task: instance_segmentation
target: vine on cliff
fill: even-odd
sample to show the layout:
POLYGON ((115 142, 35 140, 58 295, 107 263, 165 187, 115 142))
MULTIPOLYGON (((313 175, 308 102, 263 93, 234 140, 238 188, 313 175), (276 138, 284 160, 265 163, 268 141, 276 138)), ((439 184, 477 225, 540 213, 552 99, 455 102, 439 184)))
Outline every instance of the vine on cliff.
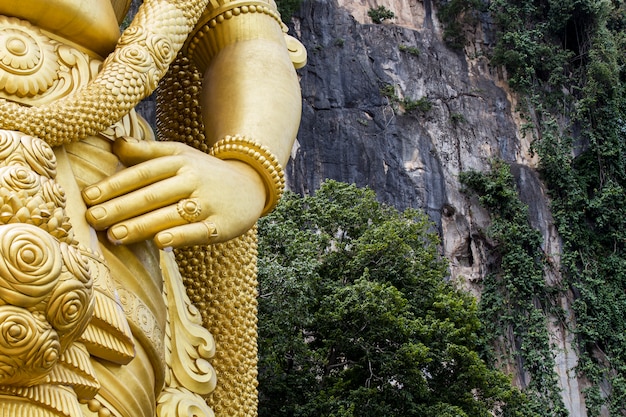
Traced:
POLYGON ((607 412, 611 415, 624 415, 626 410, 626 320, 623 313, 626 309, 626 151, 626 6, 623 0, 491 0, 490 9, 497 25, 497 43, 493 49, 492 64, 505 66, 510 84, 520 95, 520 110, 528 122, 527 127, 535 136, 533 148, 540 158, 540 171, 551 198, 552 212, 563 243, 561 258, 562 291, 571 298, 576 324, 574 330, 580 359, 577 372, 591 382, 584 392, 588 416, 597 416, 607 412))
POLYGON ((477 12, 486 11, 486 3, 481 0, 434 0, 437 7, 437 15, 443 25, 443 39, 450 48, 455 49, 463 49, 467 41, 464 29, 468 26, 474 26, 477 22, 477 12))
POLYGON ((528 207, 520 201, 509 166, 501 160, 492 161, 492 169, 488 174, 472 171, 461 173, 460 180, 469 193, 477 194, 480 203, 492 214, 492 224, 487 233, 488 237, 494 244, 493 255, 495 259, 490 272, 484 279, 479 312, 484 328, 486 341, 504 354, 505 358, 491 358, 497 361, 521 363, 520 372, 531 377, 525 390, 530 401, 528 407, 543 417, 568 417, 561 398, 555 371, 555 360, 547 329, 549 317, 561 314, 555 302, 559 288, 547 284, 543 274, 547 266, 543 250, 541 233, 529 225, 528 207))

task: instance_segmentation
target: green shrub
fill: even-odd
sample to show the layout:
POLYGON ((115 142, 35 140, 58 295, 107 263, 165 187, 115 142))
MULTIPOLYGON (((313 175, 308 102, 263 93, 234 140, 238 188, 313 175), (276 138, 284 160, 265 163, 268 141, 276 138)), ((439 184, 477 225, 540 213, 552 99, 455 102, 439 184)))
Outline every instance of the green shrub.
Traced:
POLYGON ((370 8, 367 15, 371 18, 374 23, 379 24, 383 22, 384 20, 393 19, 395 16, 394 12, 381 5, 377 8, 370 8))
POLYGON ((405 97, 401 99, 395 92, 395 87, 390 84, 386 84, 378 91, 384 96, 388 98, 390 103, 396 110, 398 106, 402 106, 406 112, 410 112, 416 110, 423 112, 428 112, 432 107, 432 103, 429 98, 425 96, 418 99, 413 99, 405 97))
POLYGON ((398 97, 395 92, 395 87, 391 84, 386 84, 382 87, 379 90, 381 94, 382 95, 390 99, 390 101, 395 102, 399 101, 398 97))
POLYGON ((460 113, 455 113, 457 112, 450 114, 450 120, 453 125, 456 126, 467 121, 464 115, 460 113))
POLYGON ((415 100, 409 98, 405 98, 402 100, 402 104, 407 112, 415 110, 419 110, 421 112, 428 112, 432 107, 432 103, 429 98, 425 96, 415 100))
POLYGON ((399 48, 400 51, 408 53, 411 55, 418 57, 420 54, 420 52, 418 48, 413 46, 411 46, 404 44, 400 44, 398 48, 399 48))

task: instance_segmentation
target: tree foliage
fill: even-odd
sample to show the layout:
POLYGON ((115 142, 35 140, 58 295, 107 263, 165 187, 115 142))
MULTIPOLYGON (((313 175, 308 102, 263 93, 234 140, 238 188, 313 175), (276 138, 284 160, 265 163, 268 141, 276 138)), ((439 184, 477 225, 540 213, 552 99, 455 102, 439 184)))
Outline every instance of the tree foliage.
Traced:
POLYGON ((259 223, 259 345, 260 417, 355 416, 488 417, 493 409, 501 416, 534 416, 533 410, 523 410, 524 398, 504 374, 489 368, 481 358, 480 326, 474 299, 456 290, 445 280, 447 265, 438 254, 436 235, 425 215, 415 210, 399 212, 378 202, 372 190, 327 180, 313 196, 303 198, 288 192, 276 210, 259 223))

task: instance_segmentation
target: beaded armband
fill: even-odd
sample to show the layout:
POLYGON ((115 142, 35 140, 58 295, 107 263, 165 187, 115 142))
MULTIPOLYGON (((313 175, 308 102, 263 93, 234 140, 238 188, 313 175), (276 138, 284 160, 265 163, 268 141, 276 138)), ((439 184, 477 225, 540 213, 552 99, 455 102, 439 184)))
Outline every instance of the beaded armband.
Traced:
POLYGON ((273 153, 265 146, 257 143, 244 136, 238 135, 233 136, 227 136, 214 144, 210 150, 211 155, 223 160, 238 160, 246 163, 256 170, 262 178, 265 186, 266 196, 266 201, 262 215, 266 215, 274 209, 281 197, 284 189, 285 183, 283 170, 281 165, 273 153))

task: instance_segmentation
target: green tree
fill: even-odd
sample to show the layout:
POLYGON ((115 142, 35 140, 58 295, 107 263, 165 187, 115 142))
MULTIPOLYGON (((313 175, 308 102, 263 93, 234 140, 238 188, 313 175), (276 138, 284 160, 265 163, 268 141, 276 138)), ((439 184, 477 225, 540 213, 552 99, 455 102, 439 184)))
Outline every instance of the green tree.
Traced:
POLYGON ((438 241, 432 225, 423 213, 411 209, 401 213, 378 202, 372 190, 327 180, 314 196, 302 198, 289 192, 274 213, 261 220, 259 227, 259 332, 260 417, 354 416, 487 417, 493 409, 501 416, 536 416, 531 410, 524 410, 524 399, 504 374, 489 368, 481 358, 480 327, 474 299, 458 291, 446 281, 447 265, 438 254, 438 241))

